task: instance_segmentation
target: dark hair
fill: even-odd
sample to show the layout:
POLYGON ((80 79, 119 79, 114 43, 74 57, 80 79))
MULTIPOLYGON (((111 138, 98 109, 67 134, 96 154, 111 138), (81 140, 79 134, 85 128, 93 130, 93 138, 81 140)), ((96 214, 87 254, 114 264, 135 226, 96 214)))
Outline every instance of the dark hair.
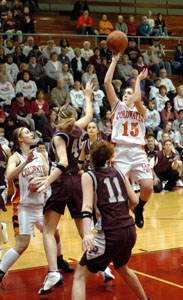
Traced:
POLYGON ((67 39, 63 39, 61 39, 60 41, 60 45, 61 49, 63 47, 65 47, 65 46, 63 46, 64 40, 66 41, 66 48, 67 47, 70 47, 70 45, 67 39))
POLYGON ((179 114, 183 112, 183 109, 181 109, 178 111, 178 115, 179 114))
POLYGON ((44 145, 45 147, 45 143, 42 141, 38 141, 38 144, 37 142, 36 147, 41 146, 39 145, 44 145))
POLYGON ((92 161, 95 167, 101 167, 105 166, 106 162, 110 160, 114 152, 114 146, 108 142, 106 141, 97 141, 93 143, 90 150, 90 154, 92 158, 92 161))
POLYGON ((179 129, 182 124, 183 126, 183 123, 182 121, 179 125, 179 129))
POLYGON ((58 53, 54 51, 55 52, 53 52, 50 54, 50 58, 54 57, 53 56, 53 55, 57 55, 58 58, 58 53))
POLYGON ((168 139, 163 142, 163 146, 168 142, 170 142, 172 145, 172 143, 171 139, 168 139))
POLYGON ((160 85, 159 87, 159 91, 160 93, 161 89, 165 89, 167 92, 167 87, 164 85, 160 85))
POLYGON ((174 110, 174 105, 172 101, 170 100, 169 100, 165 102, 165 110, 167 110, 167 106, 169 102, 170 103, 172 107, 171 110, 172 113, 174 110))

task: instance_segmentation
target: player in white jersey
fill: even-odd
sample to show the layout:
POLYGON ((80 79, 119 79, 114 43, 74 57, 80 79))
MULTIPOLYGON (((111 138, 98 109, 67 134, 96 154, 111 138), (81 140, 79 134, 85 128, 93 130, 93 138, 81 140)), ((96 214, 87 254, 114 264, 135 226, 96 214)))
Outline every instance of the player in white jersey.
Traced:
POLYGON ((111 106, 113 126, 111 141, 115 144, 114 159, 114 166, 118 168, 128 177, 129 177, 131 170, 141 185, 141 191, 139 201, 139 203, 134 210, 135 216, 135 222, 138 227, 142 228, 144 224, 143 215, 143 208, 152 193, 153 187, 152 173, 144 150, 143 150, 145 134, 145 128, 144 117, 146 113, 146 108, 141 101, 141 96, 140 81, 145 79, 147 76, 147 70, 145 70, 138 75, 136 80, 135 91, 130 87, 125 90, 123 97, 122 102, 116 96, 112 83, 113 74, 116 66, 121 54, 117 55, 113 55, 112 60, 104 81, 108 100, 111 106))

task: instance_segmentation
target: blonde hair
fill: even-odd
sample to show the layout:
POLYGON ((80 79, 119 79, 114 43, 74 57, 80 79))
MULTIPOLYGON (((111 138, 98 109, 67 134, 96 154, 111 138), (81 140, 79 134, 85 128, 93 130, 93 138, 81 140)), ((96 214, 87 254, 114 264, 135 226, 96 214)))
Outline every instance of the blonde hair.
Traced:
POLYGON ((65 104, 60 110, 59 114, 60 118, 60 119, 57 126, 56 126, 58 130, 62 130, 70 132, 74 129, 76 118, 77 120, 77 113, 74 107, 73 107, 69 104, 65 104))

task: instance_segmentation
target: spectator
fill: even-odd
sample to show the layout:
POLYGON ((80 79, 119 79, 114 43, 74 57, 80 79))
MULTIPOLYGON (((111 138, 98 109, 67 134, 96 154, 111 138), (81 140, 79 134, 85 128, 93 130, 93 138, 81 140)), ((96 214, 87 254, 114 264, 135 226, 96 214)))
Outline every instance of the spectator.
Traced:
POLYGON ((29 60, 28 67, 30 73, 33 81, 35 81, 36 84, 38 89, 41 89, 45 91, 45 92, 47 91, 47 87, 46 82, 45 72, 43 68, 40 64, 36 62, 36 56, 34 55, 32 55, 29 60))
POLYGON ((19 20, 21 16, 22 10, 22 6, 21 6, 19 1, 17 0, 15 0, 13 3, 13 9, 12 7, 13 17, 16 18, 19 22, 19 20))
POLYGON ((110 141, 111 135, 112 126, 111 119, 111 112, 110 110, 106 110, 104 115, 98 124, 99 128, 100 132, 101 131, 105 134, 107 141, 110 141))
POLYGON ((57 80, 61 78, 62 78, 62 65, 60 61, 58 61, 58 54, 56 52, 52 52, 50 56, 50 60, 47 63, 45 67, 45 71, 47 78, 47 83, 51 90, 57 85, 57 80))
POLYGON ((172 99, 173 95, 175 95, 176 94, 176 90, 174 85, 173 84, 171 79, 167 78, 167 73, 166 69, 162 68, 161 70, 160 68, 160 75, 161 85, 165 85, 167 89, 168 97, 169 95, 172 99))
POLYGON ((81 83, 81 78, 83 73, 85 72, 87 64, 85 60, 81 55, 81 51, 80 48, 75 48, 74 53, 75 53, 75 57, 74 57, 71 62, 73 73, 74 71, 74 81, 80 81, 81 83))
POLYGON ((164 122, 163 129, 160 131, 158 131, 157 138, 157 140, 158 142, 162 140, 163 134, 166 133, 168 134, 170 139, 171 139, 172 143, 174 142, 175 133, 173 132, 172 127, 172 123, 173 122, 169 121, 165 123, 164 122))
POLYGON ((29 127, 31 131, 35 131, 35 124, 33 119, 32 118, 32 110, 29 102, 25 100, 23 94, 19 92, 16 95, 15 101, 13 101, 12 106, 12 114, 16 115, 18 120, 22 121, 29 127))
POLYGON ((141 21, 141 22, 138 29, 140 37, 141 36, 149 37, 150 35, 150 33, 151 29, 149 23, 147 22, 147 18, 146 16, 142 16, 141 21))
POLYGON ((28 56, 27 58, 28 62, 29 60, 32 55, 36 56, 36 59, 37 63, 41 65, 42 67, 43 65, 43 63, 44 59, 41 51, 40 51, 38 46, 36 45, 34 45, 31 51, 30 51, 28 56))
POLYGON ((106 40, 102 40, 100 43, 100 48, 101 46, 100 50, 100 54, 102 58, 106 57, 107 58, 107 62, 110 62, 111 61, 112 53, 109 49, 107 45, 107 44, 106 40))
POLYGON ((1 73, 0 76, 0 97, 1 105, 4 105, 4 109, 5 111, 5 106, 11 107, 11 101, 15 96, 15 91, 12 85, 8 80, 7 82, 7 74, 5 73, 1 73))
POLYGON ((153 47, 152 46, 148 46, 147 50, 144 54, 143 52, 144 62, 148 67, 149 69, 152 73, 156 73, 156 74, 159 78, 160 72, 160 66, 158 62, 159 62, 158 58, 154 53, 153 47))
POLYGON ((14 130, 20 127, 25 126, 27 125, 21 122, 23 121, 18 120, 16 115, 9 115, 6 120, 4 125, 5 133, 5 137, 10 143, 12 146, 12 135, 14 130))
MULTIPOLYGON (((138 75, 138 70, 136 69, 132 69, 130 75, 130 76, 127 81, 127 82, 129 86, 131 81, 133 78, 135 83, 138 75)), ((143 80, 140 81, 140 87, 143 94, 145 91, 145 81, 143 80)), ((159 92, 159 89, 158 90, 159 92)))
POLYGON ((157 135, 158 131, 161 130, 160 125, 160 116, 159 112, 155 109, 155 101, 153 100, 149 100, 148 105, 146 112, 145 118, 146 132, 153 132, 153 134, 157 135))
POLYGON ((183 160, 183 123, 180 123, 179 126, 179 130, 175 132, 175 139, 174 137, 175 148, 178 152, 180 156, 180 159, 183 160))
POLYGON ((71 103, 76 110, 78 114, 78 117, 79 119, 82 113, 84 102, 84 94, 82 90, 81 89, 81 85, 79 81, 75 81, 74 84, 74 88, 70 91, 71 103))
POLYGON ((124 54, 122 57, 122 62, 117 65, 117 70, 119 77, 119 79, 123 81, 124 80, 125 80, 125 84, 123 84, 123 87, 126 87, 128 85, 127 82, 130 76, 133 69, 133 67, 129 64, 129 60, 128 55, 124 54))
POLYGON ((114 79, 112 82, 112 83, 114 87, 115 92, 118 99, 121 101, 123 96, 122 83, 122 81, 118 79, 114 79))
POLYGON ((118 30, 124 32, 126 34, 128 34, 128 28, 125 22, 123 22, 123 16, 122 15, 118 15, 118 21, 115 25, 115 30, 118 30))
POLYGON ((145 81, 145 87, 147 90, 147 87, 153 85, 153 81, 150 78, 151 74, 149 70, 148 65, 144 63, 144 58, 141 54, 137 59, 137 61, 135 65, 134 64, 134 69, 137 69, 139 75, 144 69, 148 69, 148 75, 144 81, 145 81))
POLYGON ((174 107, 177 112, 178 112, 183 109, 183 85, 179 85, 177 89, 177 94, 174 98, 173 100, 174 104, 174 107))
POLYGON ((176 49, 176 51, 174 53, 174 61, 171 62, 173 66, 174 69, 180 71, 179 73, 182 74, 183 72, 183 48, 181 44, 177 44, 176 49))
POLYGON ((176 185, 176 181, 179 179, 178 166, 178 157, 172 150, 172 143, 170 140, 166 140, 163 146, 163 150, 157 152, 151 162, 151 163, 153 167, 153 172, 154 190, 156 193, 160 193, 163 189, 163 181, 167 181, 166 185, 165 186, 165 190, 172 191, 173 191, 173 187, 176 185))
POLYGON ((0 126, 3 126, 4 123, 6 118, 6 115, 3 108, 3 104, 2 106, 0 102, 0 126))
POLYGON ((180 109, 178 112, 178 118, 173 121, 172 128, 174 131, 175 132, 179 130, 179 127, 180 123, 183 123, 183 109, 180 109))
MULTIPOLYGON (((9 146, 9 141, 5 138, 4 134, 5 136, 5 131, 3 127, 0 127, 0 144, 2 145, 6 144, 5 145, 9 146)), ((0 122, 2 125, 1 119, 0 122)))
POLYGON ((24 54, 23 53, 22 47, 19 45, 18 44, 15 48, 15 50, 13 54, 13 60, 16 65, 17 63, 18 68, 22 62, 25 62, 26 64, 27 60, 24 54))
POLYGON ((108 18, 106 14, 103 14, 101 19, 99 23, 99 34, 103 35, 107 35, 112 32, 114 27, 113 27, 112 23, 108 20, 108 18))
POLYGON ((46 62, 51 59, 51 55, 53 52, 57 53, 57 56, 60 52, 60 49, 54 44, 54 40, 51 39, 47 41, 47 46, 43 48, 42 53, 44 60, 45 58, 45 62, 46 62))
POLYGON ((7 16, 7 12, 9 9, 7 5, 6 6, 7 2, 6 0, 2 0, 0 6, 0 17, 1 23, 2 25, 3 21, 7 16))
POLYGON ((69 68, 68 63, 67 65, 66 63, 62 65, 62 78, 64 82, 64 86, 68 91, 72 88, 74 84, 74 80, 72 75, 69 71, 69 68))
POLYGON ((163 108, 160 113, 161 117, 161 121, 163 125, 164 123, 169 121, 173 122, 174 120, 178 118, 178 114, 175 109, 174 111, 174 106, 172 102, 172 101, 169 100, 165 102, 164 110, 163 108))
POLYGON ((170 62, 163 59, 166 57, 166 54, 164 50, 165 46, 165 45, 160 44, 160 40, 157 38, 155 39, 153 39, 153 46, 152 46, 154 54, 157 58, 158 63, 160 67, 161 68, 165 68, 167 72, 168 75, 172 75, 171 66, 170 62))
POLYGON ((101 63, 102 65, 102 60, 100 52, 100 49, 96 47, 94 50, 94 55, 90 57, 89 62, 89 63, 94 65, 97 75, 98 75, 99 70, 100 72, 101 63))
POLYGON ((147 12, 147 23, 149 24, 150 28, 150 35, 159 36, 159 29, 157 28, 155 28, 155 23, 153 18, 152 17, 152 13, 149 9, 147 12))
POLYGON ((5 48, 5 52, 6 56, 8 54, 13 54, 15 50, 15 47, 13 41, 11 39, 7 39, 5 42, 6 47, 5 48))
POLYGON ((168 34, 166 26, 165 21, 163 18, 162 14, 160 13, 158 13, 157 16, 157 20, 155 22, 155 28, 159 29, 159 34, 160 36, 164 36, 168 37, 168 34))
POLYGON ((67 50, 67 56, 69 57, 70 61, 75 57, 73 49, 71 48, 69 43, 67 39, 63 39, 60 41, 60 45, 61 49, 64 48, 68 49, 67 50))
POLYGON ((64 81, 62 79, 58 79, 57 81, 57 85, 56 87, 52 89, 51 94, 51 101, 50 105, 51 107, 56 106, 59 108, 65 104, 67 103, 69 104, 71 100, 69 91, 65 89, 64 85, 64 81))
POLYGON ((80 0, 76 0, 78 1, 75 1, 74 7, 72 11, 72 19, 74 20, 78 20, 78 19, 83 13, 83 11, 87 11, 85 10, 89 11, 89 7, 87 1, 80 0))
MULTIPOLYGON (((105 57, 103 58, 102 59, 102 63, 99 70, 98 75, 97 75, 99 83, 102 89, 105 91, 104 83, 104 79, 108 69, 107 58, 105 57)), ((117 76, 116 74, 117 77, 115 78, 118 78, 118 75, 116 71, 117 76)))
POLYGON ((155 98, 156 96, 159 92, 159 88, 161 84, 161 82, 160 78, 155 78, 154 81, 154 85, 150 86, 149 97, 150 100, 155 98))
POLYGON ((92 49, 90 49, 90 42, 88 41, 84 41, 83 44, 83 48, 81 50, 81 56, 86 60, 84 61, 88 62, 90 58, 94 53, 92 49))
POLYGON ((141 53, 139 49, 136 44, 136 42, 134 38, 130 38, 129 41, 128 46, 125 51, 124 54, 127 54, 129 58, 129 59, 132 63, 133 66, 137 61, 137 59, 141 54, 141 53))
POLYGON ((11 54, 7 54, 6 58, 7 62, 5 63, 6 67, 7 74, 8 72, 13 79, 13 80, 15 84, 17 80, 17 76, 19 72, 19 67, 18 69, 17 63, 16 65, 13 61, 13 55, 11 54))
POLYGON ((4 19, 2 24, 3 32, 7 34, 9 40, 10 39, 14 37, 12 36, 17 36, 18 38, 18 42, 21 43, 22 43, 22 32, 23 31, 19 30, 19 24, 16 18, 13 17, 13 14, 11 10, 8 10, 7 15, 8 16, 4 19))
POLYGON ((6 59, 4 47, 1 47, 0 45, 0 64, 4 63, 3 64, 6 62, 6 59))
POLYGON ((44 99, 44 92, 41 90, 39 90, 37 91, 36 100, 31 103, 32 113, 33 118, 35 122, 35 126, 38 131, 41 132, 42 132, 42 129, 45 122, 47 122, 47 117, 49 110, 49 105, 44 99))
POLYGON ((63 47, 61 48, 61 52, 58 56, 58 60, 63 64, 61 65, 66 64, 67 64, 70 71, 71 69, 71 62, 68 56, 67 55, 67 49, 63 47))
POLYGON ((94 65, 90 64, 89 64, 86 69, 86 72, 82 75, 81 82, 83 87, 85 88, 86 83, 89 82, 90 82, 94 79, 98 80, 97 75, 96 76, 94 65))
POLYGON ((167 96, 167 90, 166 86, 162 85, 160 85, 159 89, 159 93, 157 94, 155 99, 156 103, 156 108, 159 113, 160 111, 161 113, 162 109, 164 109, 166 101, 170 100, 167 96))
POLYGON ((129 22, 127 23, 128 31, 128 35, 135 36, 137 33, 137 26, 134 22, 134 16, 130 15, 132 16, 129 16, 129 22))
POLYGON ((43 140, 46 144, 48 146, 50 142, 56 131, 56 127, 57 113, 55 109, 54 108, 50 110, 48 114, 47 119, 48 119, 47 122, 44 123, 42 130, 42 136, 43 140))
POLYGON ((18 81, 16 85, 16 93, 21 92, 26 99, 30 102, 35 99, 37 91, 37 87, 35 82, 31 80, 30 79, 30 75, 29 71, 24 71, 23 74, 23 79, 18 81))
POLYGON ((147 137, 147 144, 145 144, 145 151, 147 155, 149 160, 156 155, 154 154, 157 153, 159 151, 159 147, 158 146, 155 142, 156 141, 154 136, 153 134, 149 134, 147 137))
POLYGON ((94 100, 97 102, 100 108, 100 110, 103 106, 103 100, 105 96, 104 92, 100 89, 98 80, 94 79, 92 81, 94 86, 93 95, 94 100))
POLYGON ((13 80, 12 76, 8 73, 7 74, 6 68, 6 64, 4 63, 5 64, 1 63, 0 66, 0 75, 2 75, 6 74, 7 76, 7 81, 11 82, 13 85, 13 80))
POLYGON ((82 15, 79 17, 78 22, 76 27, 78 34, 80 34, 84 35, 88 33, 90 35, 94 35, 95 33, 94 34, 94 29, 93 25, 94 27, 93 21, 91 17, 90 15, 89 17, 89 12, 88 10, 84 10, 82 15))
POLYGON ((24 79, 23 78, 23 73, 24 71, 28 71, 28 64, 24 62, 22 62, 19 67, 20 72, 18 73, 17 77, 17 81, 24 79))
POLYGON ((27 58, 30 52, 33 48, 34 44, 34 38, 31 36, 29 36, 26 41, 26 45, 23 49, 23 53, 27 58))
POLYGON ((21 29, 23 33, 34 33, 34 22, 35 22, 31 13, 30 14, 30 10, 28 6, 27 8, 26 5, 23 9, 23 12, 20 18, 20 22, 21 24, 20 29, 21 29))

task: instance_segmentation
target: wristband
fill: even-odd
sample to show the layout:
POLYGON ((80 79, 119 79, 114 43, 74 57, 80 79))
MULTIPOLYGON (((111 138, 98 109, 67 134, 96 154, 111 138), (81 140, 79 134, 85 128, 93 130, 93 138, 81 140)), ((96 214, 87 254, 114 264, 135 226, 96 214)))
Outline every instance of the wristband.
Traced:
POLYGON ((59 163, 58 162, 56 168, 57 168, 63 173, 66 169, 63 164, 59 163))
POLYGON ((78 164, 82 164, 83 165, 84 164, 84 160, 78 160, 78 164))
POLYGON ((84 218, 90 218, 91 220, 92 216, 92 213, 87 211, 83 211, 81 212, 81 216, 82 220, 84 218))

